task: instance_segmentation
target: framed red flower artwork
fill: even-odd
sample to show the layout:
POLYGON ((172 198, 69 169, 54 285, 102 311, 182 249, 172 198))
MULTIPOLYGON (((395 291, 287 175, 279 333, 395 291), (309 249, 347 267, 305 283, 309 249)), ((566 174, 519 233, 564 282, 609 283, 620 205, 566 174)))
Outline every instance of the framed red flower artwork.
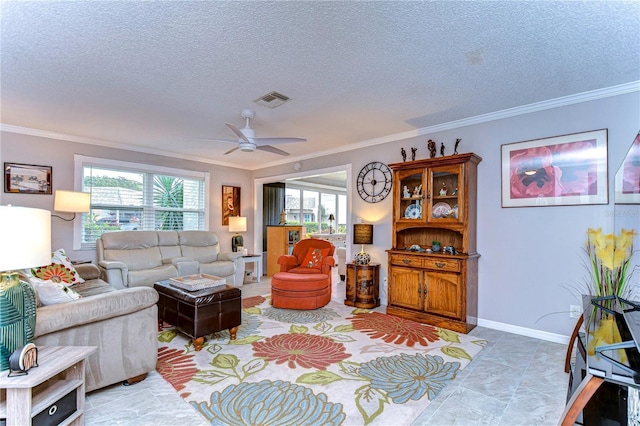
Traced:
POLYGON ((522 207, 601 204, 608 204, 607 145, 607 129, 599 130, 501 145, 502 177, 502 207, 522 207))

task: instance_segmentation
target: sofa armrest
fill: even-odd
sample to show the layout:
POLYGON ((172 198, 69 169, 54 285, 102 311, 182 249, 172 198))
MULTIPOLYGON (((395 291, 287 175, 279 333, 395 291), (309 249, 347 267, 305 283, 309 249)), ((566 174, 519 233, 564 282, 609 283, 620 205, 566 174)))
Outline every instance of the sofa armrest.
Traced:
POLYGON ((80 276, 85 280, 89 280, 96 279, 100 277, 100 269, 96 265, 91 263, 83 264, 74 265, 74 267, 80 276))
POLYGON ((41 336, 58 331, 133 313, 154 305, 158 300, 158 295, 154 288, 146 287, 135 287, 118 291, 113 291, 80 299, 75 301, 60 304, 38 307, 36 313, 36 324, 35 337, 41 336))
POLYGON ((243 285, 244 281, 244 274, 245 268, 244 261, 242 258, 242 253, 236 252, 222 252, 218 253, 217 260, 220 261, 232 261, 235 266, 235 272, 233 277, 233 281, 232 285, 239 287, 243 285))
POLYGON ((200 263, 197 261, 187 257, 179 257, 171 259, 171 264, 176 267, 178 276, 183 276, 197 274, 199 270, 200 263))
POLYGON ((120 289, 128 288, 128 268, 125 263, 118 261, 112 261, 101 260, 97 263, 101 271, 101 278, 106 281, 115 288, 120 289))
POLYGON ((237 260, 241 258, 242 257, 242 253, 234 252, 222 252, 218 254, 217 259, 218 260, 225 260, 237 262, 237 260))

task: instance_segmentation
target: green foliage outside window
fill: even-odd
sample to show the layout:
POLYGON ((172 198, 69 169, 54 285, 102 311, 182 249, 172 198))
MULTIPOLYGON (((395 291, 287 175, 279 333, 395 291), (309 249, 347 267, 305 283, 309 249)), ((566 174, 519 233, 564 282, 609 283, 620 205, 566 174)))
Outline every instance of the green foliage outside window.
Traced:
MULTIPOLYGON (((179 208, 183 208, 183 203, 184 187, 182 179, 166 176, 155 175, 154 178, 154 204, 156 207, 179 208)), ((157 212, 156 219, 156 227, 161 230, 178 230, 182 229, 183 221, 183 212, 177 211, 169 211, 166 210, 157 212)))

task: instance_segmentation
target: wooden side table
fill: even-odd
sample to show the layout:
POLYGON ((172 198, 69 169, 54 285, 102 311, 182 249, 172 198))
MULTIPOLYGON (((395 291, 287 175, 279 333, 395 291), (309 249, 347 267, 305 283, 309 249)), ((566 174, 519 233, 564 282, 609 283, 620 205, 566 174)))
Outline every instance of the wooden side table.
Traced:
POLYGON ((379 274, 380 264, 376 263, 370 263, 367 265, 361 265, 353 263, 348 263, 346 277, 346 294, 345 305, 368 309, 380 306, 379 293, 379 274))
POLYGON ((38 367, 31 368, 26 375, 9 377, 9 369, 0 373, 0 389, 6 389, 6 400, 0 401, 0 418, 6 418, 6 425, 31 425, 32 423, 51 424, 80 425, 84 424, 85 382, 85 359, 98 350, 96 346, 38 346, 38 367), (61 372, 64 378, 55 377, 61 372))

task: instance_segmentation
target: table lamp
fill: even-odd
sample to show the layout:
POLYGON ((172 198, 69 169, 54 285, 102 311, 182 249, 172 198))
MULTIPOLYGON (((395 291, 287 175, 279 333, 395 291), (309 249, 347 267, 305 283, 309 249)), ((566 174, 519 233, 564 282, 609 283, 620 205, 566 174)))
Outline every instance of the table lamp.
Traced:
POLYGON ((361 252, 357 253, 354 260, 356 264, 366 265, 370 263, 371 258, 369 254, 364 251, 364 244, 373 244, 373 224, 354 224, 353 243, 362 245, 361 252))
POLYGON ((14 351, 32 341, 34 336, 36 317, 36 303, 35 292, 31 285, 20 280, 18 270, 51 264, 51 214, 48 210, 10 206, 0 206, 0 236, 3 242, 0 247, 0 313, 0 372, 9 369, 9 358, 14 351))
POLYGON ((329 229, 329 233, 332 234, 333 232, 333 222, 335 221, 335 217, 334 214, 330 214, 328 218, 330 225, 329 229))
POLYGON ((237 253, 238 247, 243 247, 243 237, 238 233, 242 232, 246 232, 247 228, 247 224, 246 217, 237 216, 229 217, 229 232, 234 232, 237 234, 232 237, 232 251, 237 253))
POLYGON ((66 221, 72 221, 76 218, 76 213, 88 213, 90 210, 90 193, 72 191, 62 190, 56 190, 54 197, 54 211, 63 212, 68 212, 73 213, 73 218, 67 219, 57 215, 53 215, 51 216, 56 217, 66 221))

